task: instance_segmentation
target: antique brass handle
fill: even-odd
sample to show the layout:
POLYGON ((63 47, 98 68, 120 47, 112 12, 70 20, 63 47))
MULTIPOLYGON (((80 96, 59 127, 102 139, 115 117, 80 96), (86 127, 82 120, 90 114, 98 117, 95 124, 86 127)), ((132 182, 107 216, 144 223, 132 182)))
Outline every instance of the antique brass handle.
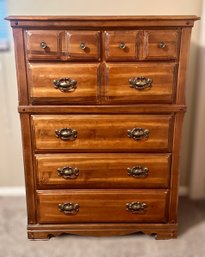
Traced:
POLYGON ((59 168, 57 169, 58 173, 58 175, 64 178, 65 179, 74 179, 78 177, 79 173, 79 169, 77 168, 70 167, 66 166, 67 167, 59 168))
POLYGON ((131 203, 126 203, 126 210, 134 214, 141 213, 145 212, 144 211, 147 206, 147 204, 143 202, 129 202, 131 203))
POLYGON ((60 78, 62 79, 53 80, 54 88, 58 89, 63 92, 73 92, 77 87, 77 81, 73 79, 69 78, 60 78))
POLYGON ((126 48, 126 44, 124 42, 120 42, 119 44, 119 48, 123 50, 124 49, 126 48))
POLYGON ((58 207, 59 211, 63 212, 65 214, 69 215, 73 215, 77 214, 77 211, 78 213, 80 207, 79 204, 75 203, 61 203, 63 204, 59 204, 58 207))
POLYGON ((69 140, 71 141, 76 139, 77 137, 77 131, 75 129, 69 128, 63 128, 59 130, 57 130, 55 131, 56 137, 61 139, 62 140, 69 140))
POLYGON ((85 43, 83 42, 80 43, 80 48, 83 50, 85 50, 87 47, 85 43))
POLYGON ((164 48, 166 47, 166 43, 162 41, 162 42, 159 43, 159 48, 163 49, 164 48))
POLYGON ((149 78, 143 77, 144 76, 140 77, 130 78, 129 81, 130 87, 133 88, 140 90, 143 90, 151 87, 152 85, 153 80, 149 78))
POLYGON ((148 129, 138 128, 133 128, 132 130, 128 130, 127 133, 127 134, 129 138, 133 138, 135 140, 140 140, 144 138, 148 138, 149 137, 149 133, 150 133, 148 129))
POLYGON ((47 48, 47 43, 43 41, 41 42, 40 43, 40 47, 43 49, 47 48))
POLYGON ((136 167, 128 168, 127 167, 128 175, 136 178, 141 177, 146 177, 148 175, 149 169, 147 167, 139 166, 134 166, 136 167))

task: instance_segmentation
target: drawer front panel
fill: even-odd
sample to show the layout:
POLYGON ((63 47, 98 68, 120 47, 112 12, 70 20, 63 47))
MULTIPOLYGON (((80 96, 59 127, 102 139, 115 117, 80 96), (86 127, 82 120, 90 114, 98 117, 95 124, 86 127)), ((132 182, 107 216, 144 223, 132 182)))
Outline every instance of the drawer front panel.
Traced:
POLYGON ((167 206, 168 190, 113 190, 89 190, 68 190, 66 191, 57 190, 53 191, 38 191, 37 197, 38 201, 38 219, 39 223, 71 223, 86 222, 90 223, 95 222, 166 222, 167 218, 167 206))
POLYGON ((177 69, 176 70, 177 64, 156 63, 148 64, 144 63, 132 64, 126 65, 128 64, 107 64, 106 67, 105 78, 106 76, 105 84, 106 90, 106 100, 112 103, 134 103, 139 102, 143 103, 147 102, 152 103, 169 103, 173 102, 175 90, 175 86, 176 82, 175 80, 177 69))
POLYGON ((137 41, 138 31, 108 31, 104 33, 104 44, 105 56, 106 60, 124 60, 122 59, 130 60, 134 60, 136 59, 138 54, 138 50, 137 41))
POLYGON ((178 55, 179 43, 179 32, 175 30, 146 30, 148 31, 144 31, 144 39, 143 48, 142 59, 148 60, 161 59, 177 59, 178 55))
POLYGON ((83 153, 79 154, 42 154, 35 156, 36 171, 38 188, 77 188, 154 188, 168 188, 170 171, 170 154, 112 154, 87 154, 83 153))
POLYGON ((147 151, 151 150, 166 151, 170 149, 170 138, 171 140, 170 130, 172 127, 172 116, 168 115, 118 115, 115 117, 111 115, 32 115, 32 122, 35 144, 35 149, 40 150, 56 149, 63 150, 85 150, 90 151, 94 150, 99 151, 130 151, 128 152, 137 151, 147 151))
POLYGON ((69 59, 83 59, 100 60, 100 32, 90 31, 70 31, 66 32, 66 44, 68 48, 67 50, 69 59))
POLYGON ((42 60, 51 60, 60 59, 62 54, 62 41, 64 37, 62 31, 54 30, 48 31, 50 30, 27 30, 25 33, 25 41, 26 45, 25 48, 27 53, 28 59, 33 60, 37 59, 42 60))
POLYGON ((31 102, 44 104, 49 103, 54 103, 58 104, 62 103, 66 104, 79 103, 93 103, 97 102, 99 81, 100 81, 99 74, 99 65, 95 64, 68 64, 56 63, 52 64, 48 63, 29 63, 28 68, 30 92, 31 96, 31 102))

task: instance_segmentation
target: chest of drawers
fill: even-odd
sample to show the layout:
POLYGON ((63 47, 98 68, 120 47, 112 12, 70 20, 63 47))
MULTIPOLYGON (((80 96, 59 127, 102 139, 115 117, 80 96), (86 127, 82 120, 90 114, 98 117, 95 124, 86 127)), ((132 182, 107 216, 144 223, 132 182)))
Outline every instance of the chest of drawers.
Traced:
POLYGON ((10 20, 14 36, 19 99, 19 109, 21 121, 25 171, 28 218, 28 238, 33 239, 43 239, 66 233, 82 235, 95 235, 100 236, 129 234, 139 232, 147 234, 156 234, 157 239, 175 238, 177 234, 177 210, 179 149, 185 105, 185 79, 191 31, 194 21, 198 19, 194 16, 85 17, 54 17, 10 16, 10 20))

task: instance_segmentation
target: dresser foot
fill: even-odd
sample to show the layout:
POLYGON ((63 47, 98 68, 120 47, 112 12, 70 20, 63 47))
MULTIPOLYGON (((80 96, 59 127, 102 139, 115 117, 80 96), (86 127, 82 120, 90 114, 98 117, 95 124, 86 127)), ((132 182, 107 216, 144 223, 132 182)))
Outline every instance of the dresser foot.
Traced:
POLYGON ((176 238, 177 236, 177 224, 137 224, 129 223, 131 224, 119 223, 114 224, 110 223, 111 224, 68 224, 56 225, 52 224, 48 225, 29 225, 28 232, 28 238, 32 240, 48 240, 53 237, 57 237, 58 236, 67 234, 68 235, 91 236, 102 237, 117 236, 130 235, 134 235, 140 232, 147 235, 155 235, 156 240, 162 240, 176 238))
POLYGON ((177 238, 177 232, 175 231, 168 231, 166 232, 162 231, 164 232, 159 232, 155 235, 155 239, 158 240, 165 240, 177 238))
POLYGON ((48 232, 41 232, 43 231, 35 232, 37 231, 33 232, 28 231, 27 236, 28 234, 28 239, 33 240, 42 240, 46 241, 55 236, 56 235, 51 234, 48 232))

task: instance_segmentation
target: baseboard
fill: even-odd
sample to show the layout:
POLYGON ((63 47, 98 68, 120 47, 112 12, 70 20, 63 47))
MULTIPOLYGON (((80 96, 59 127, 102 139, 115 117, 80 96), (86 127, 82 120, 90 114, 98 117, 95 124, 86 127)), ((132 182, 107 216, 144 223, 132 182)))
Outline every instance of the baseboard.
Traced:
POLYGON ((0 187, 0 196, 25 196, 25 187, 0 187))
MULTIPOLYGON (((0 187, 0 196, 25 196, 25 187, 0 187)), ((180 186, 179 189, 179 195, 182 196, 187 196, 188 194, 188 187, 184 186, 180 186)))

